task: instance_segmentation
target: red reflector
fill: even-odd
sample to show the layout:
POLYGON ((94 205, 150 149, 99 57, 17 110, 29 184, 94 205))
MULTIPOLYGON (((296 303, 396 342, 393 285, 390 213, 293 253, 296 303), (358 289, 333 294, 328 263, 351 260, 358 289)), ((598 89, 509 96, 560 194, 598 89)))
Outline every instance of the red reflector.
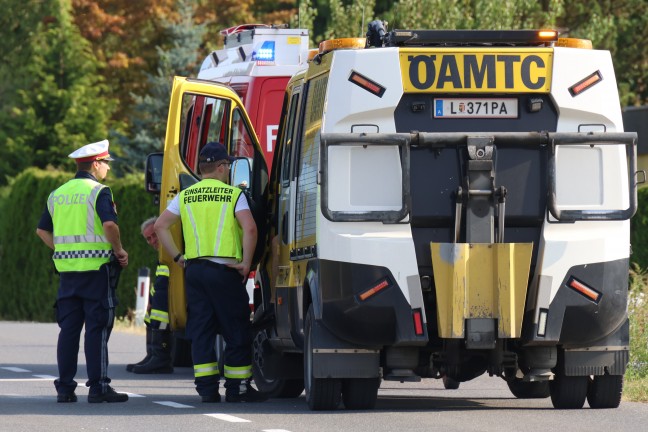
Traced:
POLYGON ((600 71, 597 71, 587 77, 569 88, 569 92, 570 92, 572 96, 576 96, 588 89, 599 82, 603 79, 600 71))
POLYGON ((415 333, 418 337, 424 334, 423 328, 422 315, 422 311, 419 309, 414 309, 413 312, 413 317, 415 333))
POLYGON ((590 300, 598 304, 602 296, 602 294, 594 289, 579 281, 573 278, 568 281, 567 285, 576 291, 590 300))
POLYGON ((386 280, 384 280, 379 283, 373 287, 365 291, 359 295, 359 300, 364 301, 370 297, 376 294, 389 286, 389 282, 386 280))
POLYGON ((356 72, 352 72, 348 80, 357 85, 375 95, 379 97, 382 97, 386 89, 377 83, 373 81, 368 78, 363 76, 356 72))

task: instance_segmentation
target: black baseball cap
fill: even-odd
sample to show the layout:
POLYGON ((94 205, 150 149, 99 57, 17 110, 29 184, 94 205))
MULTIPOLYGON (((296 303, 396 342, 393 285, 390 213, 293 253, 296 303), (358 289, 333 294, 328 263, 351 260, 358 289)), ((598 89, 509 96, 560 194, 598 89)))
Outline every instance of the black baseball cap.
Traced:
POLYGON ((218 142, 208 142, 201 150, 199 156, 199 162, 215 162, 223 160, 227 160, 232 162, 237 158, 229 156, 226 149, 224 145, 218 142))

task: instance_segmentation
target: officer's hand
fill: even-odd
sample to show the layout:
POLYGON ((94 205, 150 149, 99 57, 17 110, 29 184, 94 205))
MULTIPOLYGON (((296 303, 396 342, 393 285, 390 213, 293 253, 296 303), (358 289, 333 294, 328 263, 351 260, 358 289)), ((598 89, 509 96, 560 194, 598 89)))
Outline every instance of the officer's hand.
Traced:
POLYGON ((126 267, 128 264, 128 253, 123 249, 121 249, 117 251, 114 251, 114 255, 115 255, 121 267, 126 267))
POLYGON ((229 264, 228 267, 236 269, 243 278, 243 282, 244 284, 247 280, 250 272, 250 266, 245 264, 242 261, 241 263, 233 264, 229 264))

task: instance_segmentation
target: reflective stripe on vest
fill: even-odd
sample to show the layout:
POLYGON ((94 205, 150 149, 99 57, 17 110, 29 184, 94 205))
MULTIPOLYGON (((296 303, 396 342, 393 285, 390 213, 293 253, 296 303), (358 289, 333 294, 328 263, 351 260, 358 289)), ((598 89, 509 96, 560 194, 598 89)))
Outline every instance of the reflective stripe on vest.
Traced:
POLYGON ((56 268, 59 272, 82 271, 98 270, 102 264, 108 263, 113 250, 105 235, 102 224, 95 210, 97 198, 100 192, 105 186, 91 179, 72 179, 51 193, 48 199, 47 206, 52 219, 54 230, 54 244, 55 248, 53 257, 56 268))
POLYGON ((220 374, 218 362, 213 362, 215 363, 211 363, 194 365, 194 375, 196 378, 199 377, 211 376, 220 374))
POLYGON ((180 192, 179 200, 180 213, 185 244, 185 259, 191 259, 202 257, 211 257, 234 258, 238 261, 242 260, 242 230, 235 216, 234 212, 237 200, 241 194, 241 190, 214 179, 206 179, 180 192))
POLYGON ((226 365, 225 363, 224 370, 224 374, 226 378, 237 379, 246 379, 252 377, 252 365, 236 367, 226 365))
POLYGON ((170 273, 168 266, 160 264, 160 265, 157 266, 155 275, 156 277, 160 276, 164 276, 169 277, 170 273))

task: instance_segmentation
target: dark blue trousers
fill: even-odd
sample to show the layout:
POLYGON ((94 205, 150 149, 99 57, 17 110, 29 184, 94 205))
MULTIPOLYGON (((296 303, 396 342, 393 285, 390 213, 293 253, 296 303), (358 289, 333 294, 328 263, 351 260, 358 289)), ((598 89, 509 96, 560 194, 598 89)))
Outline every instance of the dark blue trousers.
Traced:
POLYGON ((110 282, 107 266, 103 265, 98 271, 80 272, 66 272, 60 274, 60 283, 56 307, 57 321, 60 329, 57 348, 57 357, 59 377, 54 383, 58 393, 72 393, 78 385, 74 379, 76 375, 81 332, 85 324, 84 349, 85 353, 88 379, 85 386, 90 387, 90 394, 105 393, 111 380, 107 375, 109 361, 107 344, 113 327, 114 317, 114 309, 117 304, 114 290, 110 288, 110 282))
MULTIPOLYGON (((187 303, 188 310, 186 332, 192 343, 192 354, 194 366, 216 362, 215 342, 218 332, 222 335, 226 344, 224 355, 228 367, 251 366, 251 348, 252 338, 250 320, 249 298, 240 274, 229 267, 198 259, 189 262, 185 272, 187 303)), ((196 391, 202 396, 218 393, 219 374, 195 377, 196 391)), ((224 387, 238 388, 241 381, 228 379, 224 387)))

